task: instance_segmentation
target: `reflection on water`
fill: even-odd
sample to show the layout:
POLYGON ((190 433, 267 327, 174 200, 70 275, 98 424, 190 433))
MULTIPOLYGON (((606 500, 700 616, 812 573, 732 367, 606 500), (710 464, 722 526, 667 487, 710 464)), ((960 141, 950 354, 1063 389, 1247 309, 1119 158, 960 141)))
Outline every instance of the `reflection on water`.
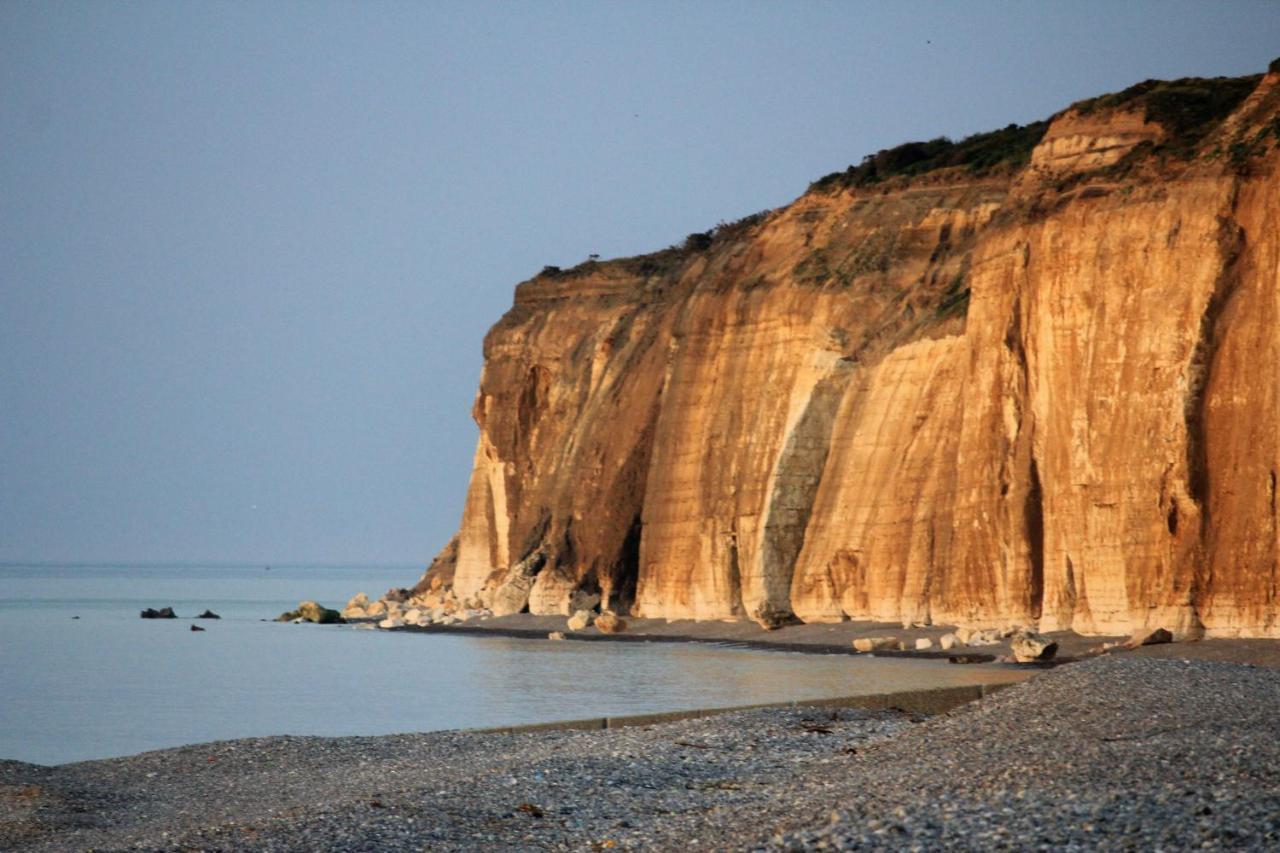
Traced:
POLYGON ((409 569, 255 568, 57 568, 0 566, 0 758, 52 763, 118 755, 200 741, 277 734, 352 735, 491 726, 692 708, 809 699, 974 681, 972 669, 933 663, 780 653, 700 645, 542 641, 370 631, 344 626, 297 626, 263 621, 309 597, 337 607, 356 589, 376 594, 411 577, 409 569), (185 618, 211 606, 224 619, 200 623, 207 632, 191 633, 192 620, 140 620, 139 609, 172 605, 185 618))

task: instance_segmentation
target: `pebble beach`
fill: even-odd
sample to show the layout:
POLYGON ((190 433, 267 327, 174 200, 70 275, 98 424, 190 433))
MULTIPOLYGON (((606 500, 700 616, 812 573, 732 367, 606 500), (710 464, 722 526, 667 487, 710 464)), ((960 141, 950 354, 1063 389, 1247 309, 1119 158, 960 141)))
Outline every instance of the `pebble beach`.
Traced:
POLYGON ((54 767, 0 761, 0 848, 24 850, 322 850, 1027 849, 1131 849, 1268 848, 1280 842, 1280 670, 1229 662, 1110 655, 1045 671, 1030 680, 936 717, 901 712, 801 707, 745 711, 664 724, 604 731, 456 732, 357 738, 274 737, 213 743, 54 767))

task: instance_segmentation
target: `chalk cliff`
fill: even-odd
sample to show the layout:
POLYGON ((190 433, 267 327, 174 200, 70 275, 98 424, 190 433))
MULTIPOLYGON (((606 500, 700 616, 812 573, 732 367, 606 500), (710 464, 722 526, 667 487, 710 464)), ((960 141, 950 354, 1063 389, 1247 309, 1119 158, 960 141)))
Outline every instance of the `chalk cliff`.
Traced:
POLYGON ((1280 440, 1280 68, 1260 77, 1146 83, 1069 108, 1045 122, 970 138, 899 146, 818 181, 792 205, 715 229, 655 255, 548 270, 517 287, 514 305, 484 340, 485 365, 473 414, 481 430, 460 532, 421 582, 500 612, 568 613, 576 596, 600 594, 606 608, 655 618, 752 618, 764 624, 858 618, 981 625, 1020 623, 1099 634, 1162 626, 1181 634, 1280 636, 1276 488, 1280 440))

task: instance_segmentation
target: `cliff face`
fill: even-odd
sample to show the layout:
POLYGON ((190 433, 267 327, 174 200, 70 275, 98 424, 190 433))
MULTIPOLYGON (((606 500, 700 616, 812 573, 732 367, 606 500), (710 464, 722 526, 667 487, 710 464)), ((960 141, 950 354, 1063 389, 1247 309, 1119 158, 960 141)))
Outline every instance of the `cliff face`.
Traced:
POLYGON ((601 594, 606 607, 649 617, 753 618, 763 623, 861 618, 983 625, 1017 623, 1098 633, 1162 626, 1183 634, 1278 636, 1276 471, 1280 469, 1280 72, 1258 78, 1149 84, 1072 107, 1045 125, 1007 130, 949 148, 932 143, 895 149, 821 181, 793 204, 652 256, 549 271, 517 287, 515 304, 485 340, 485 366, 473 414, 481 432, 455 556, 443 555, 423 583, 452 584, 456 596, 505 612, 566 613, 579 595, 601 594))

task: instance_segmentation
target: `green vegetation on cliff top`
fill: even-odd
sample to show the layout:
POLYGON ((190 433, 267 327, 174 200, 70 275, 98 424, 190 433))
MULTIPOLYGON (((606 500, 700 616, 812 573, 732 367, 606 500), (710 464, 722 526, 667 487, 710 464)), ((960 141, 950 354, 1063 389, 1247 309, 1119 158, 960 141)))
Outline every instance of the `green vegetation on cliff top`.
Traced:
MULTIPOLYGON (((895 176, 912 177, 941 169, 960 168, 977 177, 1002 169, 1012 170, 1025 165, 1053 118, 1023 126, 1012 124, 1000 130, 972 135, 956 143, 943 136, 927 142, 909 142, 865 156, 860 164, 827 175, 810 184, 810 191, 833 192, 844 188, 870 186, 895 176)), ((1146 121, 1160 123, 1169 133, 1162 150, 1177 156, 1188 157, 1203 138, 1240 104, 1259 83, 1260 75, 1234 78, 1186 78, 1170 81, 1147 80, 1118 92, 1074 103, 1069 109, 1085 115, 1106 110, 1142 111, 1146 121)))
MULTIPOLYGON (((1002 129, 975 134, 956 142, 946 137, 906 143, 866 155, 859 164, 821 177, 810 185, 809 192, 832 193, 842 189, 874 185, 894 177, 910 178, 945 169, 957 169, 975 177, 1022 168, 1056 116, 1025 125, 1011 124, 1002 129)), ((1140 146, 1134 155, 1159 154, 1185 159, 1192 155, 1201 141, 1257 87, 1261 74, 1242 77, 1184 78, 1170 81, 1146 80, 1118 92, 1076 102, 1067 109, 1086 115, 1104 111, 1142 111, 1145 121, 1161 124, 1169 133, 1161 144, 1140 146)), ((569 269, 545 266, 538 277, 569 278, 595 273, 605 266, 635 275, 648 276, 669 272, 690 256, 737 238, 763 220, 771 211, 765 210, 728 224, 723 222, 708 231, 690 234, 682 243, 654 253, 602 262, 594 257, 569 269)), ((1280 59, 1275 60, 1269 70, 1280 71, 1280 59)))

